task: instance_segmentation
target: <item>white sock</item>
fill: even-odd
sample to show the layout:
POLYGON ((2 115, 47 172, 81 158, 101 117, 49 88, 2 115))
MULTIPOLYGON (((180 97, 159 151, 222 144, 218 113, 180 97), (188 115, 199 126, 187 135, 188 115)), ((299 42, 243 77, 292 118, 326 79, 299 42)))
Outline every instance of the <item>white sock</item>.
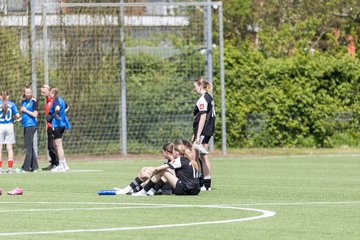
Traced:
POLYGON ((154 195, 155 193, 155 191, 152 187, 147 193, 151 195, 154 195))
POLYGON ((59 165, 66 169, 68 169, 69 168, 67 164, 65 158, 64 160, 60 160, 59 163, 59 165))

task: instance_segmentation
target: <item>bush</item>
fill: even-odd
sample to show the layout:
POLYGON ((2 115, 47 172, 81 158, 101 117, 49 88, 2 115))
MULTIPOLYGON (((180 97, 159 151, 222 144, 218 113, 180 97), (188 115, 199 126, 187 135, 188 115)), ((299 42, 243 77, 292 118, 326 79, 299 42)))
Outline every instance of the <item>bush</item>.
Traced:
MULTIPOLYGON (((358 116, 360 112, 358 105, 359 100, 360 66, 359 60, 340 54, 335 56, 324 53, 306 54, 298 54, 290 57, 272 58, 266 58, 254 49, 248 47, 236 48, 228 44, 225 49, 227 139, 229 147, 331 147, 339 145, 339 132, 346 128, 349 133, 356 132, 359 128, 358 116), (336 115, 346 112, 350 112, 352 117, 349 121, 342 124, 341 129, 337 128, 336 115)), ((220 139, 221 131, 218 125, 216 137, 220 139)), ((217 107, 221 106, 218 101, 217 107)))

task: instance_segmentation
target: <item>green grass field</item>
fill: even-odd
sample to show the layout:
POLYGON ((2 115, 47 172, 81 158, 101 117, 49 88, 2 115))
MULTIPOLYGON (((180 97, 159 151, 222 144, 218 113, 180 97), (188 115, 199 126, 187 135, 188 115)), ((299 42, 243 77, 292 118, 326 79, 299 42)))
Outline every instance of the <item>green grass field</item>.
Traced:
POLYGON ((97 191, 101 189, 110 189, 115 186, 123 187, 130 182, 142 166, 162 164, 162 160, 153 160, 89 161, 68 161, 72 171, 65 173, 52 173, 46 172, 18 174, 0 174, 0 186, 5 192, 17 187, 24 188, 24 196, 0 196, 0 239, 87 239, 177 239, 181 240, 188 239, 204 240, 259 239, 273 240, 286 239, 324 239, 360 240, 360 156, 350 155, 338 155, 324 156, 299 156, 219 158, 212 158, 213 176, 213 191, 201 193, 197 196, 161 196, 143 197, 121 196, 97 196, 97 191))

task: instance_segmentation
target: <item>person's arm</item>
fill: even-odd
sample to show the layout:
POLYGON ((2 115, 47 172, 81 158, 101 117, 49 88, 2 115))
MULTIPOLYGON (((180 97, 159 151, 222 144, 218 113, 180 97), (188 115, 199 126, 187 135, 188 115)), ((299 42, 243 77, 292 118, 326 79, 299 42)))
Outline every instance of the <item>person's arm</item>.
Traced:
POLYGON ((33 100, 33 103, 34 111, 30 111, 26 109, 26 108, 22 106, 20 110, 21 110, 21 112, 25 113, 34 118, 37 118, 38 114, 38 105, 36 100, 33 100))
POLYGON ((164 164, 157 167, 143 167, 138 176, 142 179, 149 179, 156 173, 160 171, 161 171, 165 170, 169 168, 169 166, 168 164, 164 164))
POLYGON ((33 112, 26 109, 25 107, 21 107, 21 109, 20 109, 22 112, 27 114, 32 117, 37 118, 38 114, 38 111, 37 110, 33 111, 33 112))
POLYGON ((14 115, 13 118, 15 123, 17 123, 21 121, 22 119, 21 115, 18 113, 14 115))
POLYGON ((149 174, 152 175, 158 172, 168 169, 170 166, 167 164, 163 164, 157 167, 145 167, 140 171, 143 173, 149 174))
POLYGON ((16 113, 13 117, 13 118, 15 121, 19 121, 19 118, 21 121, 21 117, 19 113, 16 113))
POLYGON ((66 113, 70 110, 70 106, 65 102, 65 113, 66 113))
POLYGON ((159 166, 154 168, 154 173, 155 173, 165 170, 169 168, 169 165, 167 164, 163 164, 159 166))

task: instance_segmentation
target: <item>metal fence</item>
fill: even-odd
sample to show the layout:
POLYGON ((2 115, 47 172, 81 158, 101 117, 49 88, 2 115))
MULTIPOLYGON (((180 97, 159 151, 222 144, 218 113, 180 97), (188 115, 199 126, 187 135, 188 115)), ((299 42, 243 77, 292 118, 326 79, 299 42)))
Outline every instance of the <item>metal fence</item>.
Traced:
MULTIPOLYGON (((156 151, 166 142, 173 141, 177 138, 192 138, 192 110, 197 98, 196 94, 192 91, 194 78, 205 76, 211 81, 216 78, 220 84, 213 87, 221 89, 221 94, 213 97, 220 103, 218 108, 222 110, 217 122, 222 121, 223 135, 222 150, 226 153, 223 53, 222 26, 222 2, 133 2, 107 3, 59 3, 52 1, 31 1, 31 9, 21 16, 7 12, 0 20, 3 27, 15 28, 19 25, 27 26, 27 35, 20 31, 20 43, 25 43, 23 49, 29 54, 26 58, 31 66, 31 77, 34 93, 38 96, 40 86, 45 83, 60 88, 60 94, 70 106, 69 117, 73 128, 64 135, 64 145, 68 153, 85 153, 102 154, 106 153, 151 152, 156 151), (213 76, 213 55, 218 54, 220 71, 219 76, 213 76), (216 20, 220 38, 212 43, 213 20, 216 20)), ((37 139, 40 153, 46 150, 46 138, 43 112, 41 112, 37 139)), ((20 92, 19 85, 7 86, 15 92, 20 92)), ((44 105, 39 95, 40 110, 44 105)))

